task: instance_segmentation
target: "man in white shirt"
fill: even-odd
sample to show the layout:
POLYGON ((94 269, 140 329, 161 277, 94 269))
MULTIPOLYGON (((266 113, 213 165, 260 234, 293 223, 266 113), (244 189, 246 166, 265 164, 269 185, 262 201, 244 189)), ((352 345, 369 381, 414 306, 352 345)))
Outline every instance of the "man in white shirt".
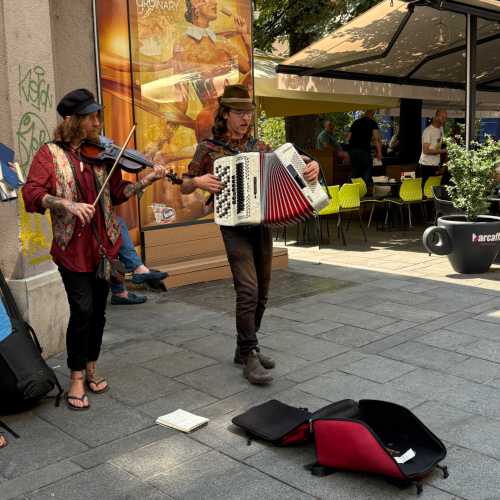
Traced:
POLYGON ((440 162, 441 154, 447 152, 443 147, 444 130, 443 128, 447 118, 447 110, 437 110, 435 115, 430 125, 425 128, 422 137, 422 151, 419 162, 420 174, 423 180, 423 186, 428 176, 437 175, 440 168, 440 162))

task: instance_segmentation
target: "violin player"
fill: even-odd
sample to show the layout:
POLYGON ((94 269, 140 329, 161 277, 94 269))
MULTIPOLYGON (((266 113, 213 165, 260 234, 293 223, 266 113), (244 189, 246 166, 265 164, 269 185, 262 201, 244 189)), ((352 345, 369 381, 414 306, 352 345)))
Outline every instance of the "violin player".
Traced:
POLYGON ((53 234, 51 253, 54 262, 58 267, 66 292, 70 310, 70 316, 66 334, 67 354, 67 363, 71 373, 69 387, 65 395, 66 404, 71 410, 82 411, 90 407, 86 389, 95 394, 102 394, 109 389, 107 381, 96 373, 96 365, 100 352, 105 321, 105 314, 109 285, 107 281, 98 277, 96 271, 103 251, 110 260, 116 258, 121 244, 120 227, 114 216, 113 206, 121 204, 133 196, 142 194, 146 187, 166 176, 167 172, 163 167, 154 166, 150 172, 135 183, 122 180, 120 169, 114 170, 107 184, 108 169, 105 165, 92 162, 81 154, 82 145, 87 141, 98 142, 101 128, 101 106, 96 102, 93 94, 88 89, 77 89, 66 94, 57 105, 57 110, 63 120, 54 131, 53 142, 42 145, 34 156, 22 192, 27 212, 44 213, 48 208, 51 214, 53 234), (99 188, 105 185, 102 194, 94 208, 99 188))

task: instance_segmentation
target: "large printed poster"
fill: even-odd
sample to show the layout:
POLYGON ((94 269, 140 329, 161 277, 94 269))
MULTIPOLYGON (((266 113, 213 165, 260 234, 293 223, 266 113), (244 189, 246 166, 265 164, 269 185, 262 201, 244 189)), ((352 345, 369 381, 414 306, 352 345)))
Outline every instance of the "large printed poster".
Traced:
MULTIPOLYGON (((221 94, 225 85, 235 83, 245 83, 252 91, 251 28, 251 4, 248 0, 98 0, 98 10, 101 80, 105 112, 105 133, 117 142, 125 136, 133 121, 137 124, 135 147, 155 162, 166 166, 180 176, 184 173, 199 141, 210 136, 213 119, 217 106, 217 96, 221 94)), ((140 218, 142 227, 158 224, 183 223, 202 218, 212 218, 207 212, 205 192, 196 192, 190 195, 181 195, 179 187, 164 181, 155 184, 146 191, 140 202, 140 218)))

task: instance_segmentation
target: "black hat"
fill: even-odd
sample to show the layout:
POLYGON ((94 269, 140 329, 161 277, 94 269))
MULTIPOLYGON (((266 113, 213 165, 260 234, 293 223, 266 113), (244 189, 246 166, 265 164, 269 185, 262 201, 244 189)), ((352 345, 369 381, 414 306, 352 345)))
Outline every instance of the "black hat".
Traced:
POLYGON ((224 106, 230 108, 237 110, 245 110, 249 111, 254 110, 255 106, 253 103, 246 86, 239 84, 235 84, 226 86, 223 93, 219 98, 219 103, 224 106))
POLYGON ((63 117, 74 115, 85 115, 102 109, 102 106, 96 102, 93 93, 86 89, 77 89, 68 93, 62 98, 57 106, 57 112, 63 117))

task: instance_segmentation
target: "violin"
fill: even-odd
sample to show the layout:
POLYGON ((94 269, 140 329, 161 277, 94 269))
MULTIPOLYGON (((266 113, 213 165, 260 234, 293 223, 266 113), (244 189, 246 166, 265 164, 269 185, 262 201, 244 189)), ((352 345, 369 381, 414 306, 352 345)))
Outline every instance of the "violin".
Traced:
MULTIPOLYGON (((154 166, 153 162, 147 159, 143 154, 136 150, 128 148, 124 150, 120 157, 121 148, 114 144, 113 140, 101 135, 99 143, 88 141, 83 142, 80 147, 80 152, 82 159, 88 163, 109 166, 113 165, 118 158, 117 166, 129 173, 137 173, 145 168, 154 166)), ((182 179, 179 179, 173 171, 168 171, 166 177, 174 184, 182 184, 182 179)))

